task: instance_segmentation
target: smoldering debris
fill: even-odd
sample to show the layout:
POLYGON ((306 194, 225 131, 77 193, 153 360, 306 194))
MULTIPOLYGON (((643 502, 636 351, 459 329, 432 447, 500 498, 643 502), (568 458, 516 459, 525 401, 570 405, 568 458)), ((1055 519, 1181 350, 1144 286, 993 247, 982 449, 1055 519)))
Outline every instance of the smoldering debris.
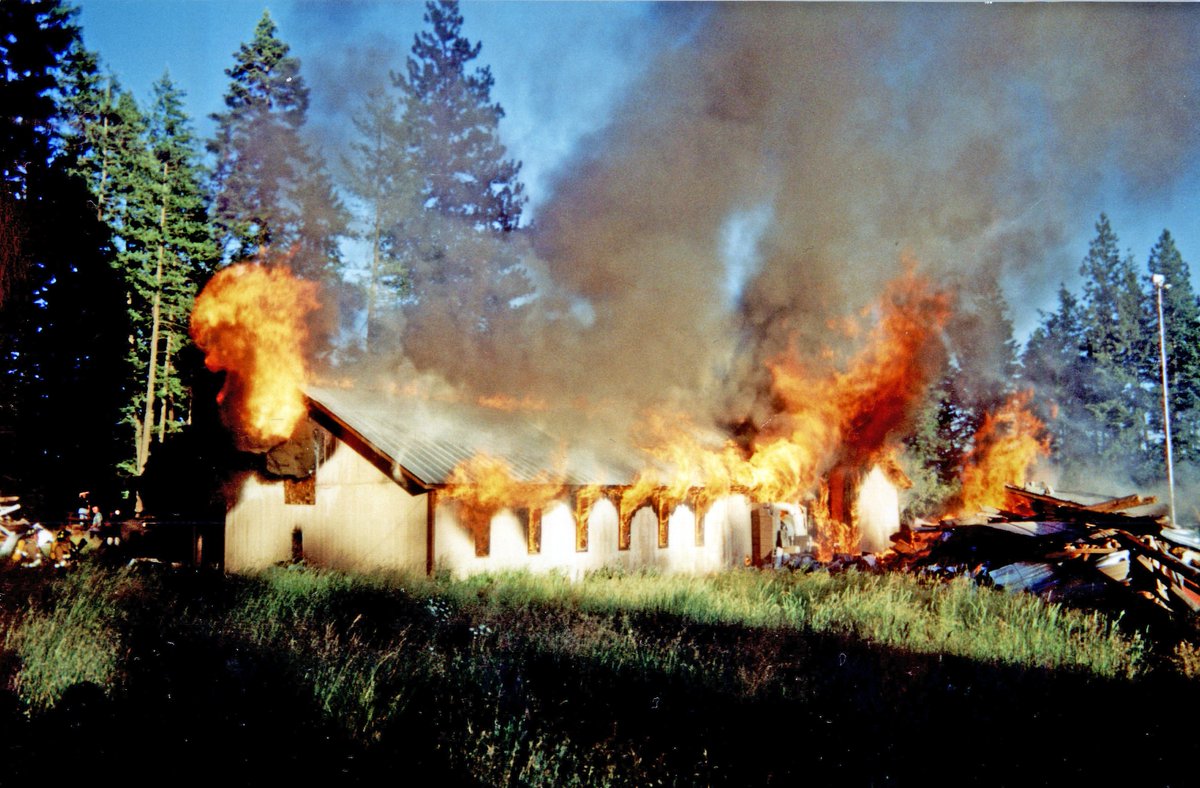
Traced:
POLYGON ((1190 616, 1200 610, 1200 542, 1194 532, 1174 527, 1155 498, 1135 494, 1110 498, 1094 495, 1061 493, 1008 485, 1005 506, 935 523, 919 523, 893 536, 893 550, 879 561, 880 568, 946 577, 963 576, 1013 591, 1028 591, 1053 600, 1121 609, 1137 609, 1172 616, 1190 616))

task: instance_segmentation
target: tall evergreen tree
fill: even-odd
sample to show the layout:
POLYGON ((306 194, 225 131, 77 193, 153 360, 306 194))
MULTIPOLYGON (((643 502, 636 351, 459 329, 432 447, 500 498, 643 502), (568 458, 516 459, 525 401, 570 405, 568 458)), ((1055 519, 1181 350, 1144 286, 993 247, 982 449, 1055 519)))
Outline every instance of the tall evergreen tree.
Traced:
POLYGON ((218 124, 216 136, 207 146, 215 156, 213 213, 225 255, 231 259, 257 257, 262 260, 286 263, 306 277, 319 278, 337 274, 342 266, 336 239, 345 233, 347 218, 319 158, 307 148, 300 136, 309 103, 308 89, 300 75, 300 63, 277 36, 277 28, 266 11, 256 27, 252 41, 239 47, 233 68, 225 70, 231 81, 225 100, 226 111, 213 115, 218 124))
POLYGON ((62 514, 81 487, 102 495, 112 482, 116 445, 114 437, 119 416, 121 319, 119 289, 106 255, 111 243, 82 180, 73 174, 71 154, 59 133, 65 122, 61 106, 68 82, 63 69, 84 60, 73 11, 51 0, 25 2, 0 4, 0 106, 0 202, 18 240, 14 259, 21 274, 6 293, 0 316, 0 415, 0 486, 18 493, 35 517, 62 514))
POLYGON ((931 387, 925 403, 916 416, 912 430, 904 441, 902 464, 913 485, 905 495, 904 518, 908 519, 945 513, 945 505, 960 491, 962 464, 973 434, 971 413, 963 406, 956 382, 960 379, 948 368, 945 375, 931 387))
POLYGON ((412 146, 411 127, 401 120, 398 102, 381 89, 367 93, 360 111, 352 118, 357 137, 351 145, 351 153, 344 161, 347 190, 357 198, 362 208, 358 236, 368 247, 366 294, 366 345, 370 350, 383 338, 382 319, 407 292, 409 261, 416 255, 416 241, 421 235, 421 208, 417 173, 408 154, 412 146))
MULTIPOLYGON (((1169 231, 1164 230, 1150 253, 1148 267, 1151 274, 1163 275, 1166 285, 1162 294, 1162 308, 1174 450, 1177 459, 1186 462, 1200 462, 1200 307, 1191 284, 1189 267, 1178 250, 1169 231)), ((1151 312, 1142 335, 1153 338, 1153 349, 1144 356, 1147 367, 1143 373, 1152 391, 1161 392, 1161 366, 1157 343, 1158 331, 1157 302, 1151 312)), ((1157 406, 1151 409, 1151 423, 1156 434, 1162 431, 1162 413, 1157 406)), ((1157 300, 1154 285, 1147 287, 1157 300)))
POLYGON ((406 94, 405 113, 415 138, 414 156, 416 167, 422 178, 421 203, 445 215, 465 220, 469 225, 482 229, 512 230, 518 228, 525 200, 519 179, 520 163, 505 159, 505 150, 498 137, 498 123, 505 113, 499 104, 491 102, 490 91, 495 81, 487 65, 468 72, 469 64, 479 56, 482 43, 472 43, 461 34, 463 19, 456 0, 427 1, 424 19, 429 28, 416 35, 405 77, 392 76, 406 94))
POLYGON ((986 415, 996 410, 1014 390, 1018 370, 1016 347, 1006 302, 996 277, 990 272, 982 272, 972 277, 959 288, 958 308, 947 327, 948 361, 942 377, 930 390, 927 400, 917 416, 913 431, 905 440, 906 468, 914 485, 907 495, 906 515, 921 516, 938 512, 959 490, 963 461, 972 449, 973 439, 986 415))
POLYGON ((30 204, 30 179, 35 180, 53 155, 54 124, 57 114, 54 92, 58 85, 57 70, 77 40, 78 32, 71 21, 73 14, 56 0, 38 0, 27 2, 0 4, 0 28, 5 34, 0 40, 0 107, 5 108, 0 114, 0 308, 8 301, 22 282, 31 264, 27 238, 30 204))
POLYGON ((419 366, 436 367, 453 377, 474 362, 495 356, 491 343, 503 340, 507 327, 523 319, 523 306, 534 292, 522 260, 518 230, 525 199, 519 177, 520 164, 507 159, 497 131, 504 110, 489 98, 494 79, 487 67, 468 68, 482 48, 461 35, 463 19, 454 0, 427 3, 424 19, 429 27, 416 36, 405 76, 392 75, 404 98, 404 121, 413 136, 407 155, 418 180, 418 195, 423 209, 420 233, 409 271, 412 289, 406 304, 403 339, 407 356, 419 366), (447 366, 442 348, 449 336, 461 342, 455 350, 462 362, 447 366))
POLYGON ((996 277, 991 271, 982 271, 971 277, 960 290, 957 309, 947 328, 951 356, 956 379, 957 399, 965 413, 966 428, 972 436, 982 422, 984 415, 996 409, 1014 390, 1018 370, 1017 349, 1007 303, 996 277))
POLYGON ((192 302, 199 286, 218 261, 220 255, 207 220, 207 207, 202 188, 203 172, 199 164, 197 146, 188 117, 183 108, 183 95, 166 74, 154 86, 154 100, 148 120, 147 142, 153 161, 155 223, 150 237, 149 260, 137 282, 139 301, 150 308, 135 309, 131 317, 148 341, 140 345, 145 384, 141 405, 137 463, 138 470, 144 467, 156 421, 159 441, 181 424, 172 414, 186 412, 190 397, 180 373, 186 371, 178 360, 182 348, 189 342, 187 326, 192 302))
MULTIPOLYGON (((114 80, 93 79, 87 72, 72 77, 69 149, 75 152, 71 164, 89 186, 98 219, 107 224, 114 241, 110 253, 111 263, 123 283, 130 331, 127 340, 126 367, 122 376, 125 388, 122 425, 130 452, 122 463, 123 471, 136 474, 144 459, 140 390, 144 392, 150 338, 146 330, 147 294, 153 288, 152 275, 160 219, 158 166, 149 147, 147 121, 131 94, 118 89, 114 80)), ((79 60, 89 71, 92 64, 79 60)))
POLYGON ((115 116, 120 89, 115 78, 101 72, 97 55, 81 47, 74 47, 69 53, 65 64, 62 90, 66 112, 63 124, 67 158, 73 171, 83 177, 95 199, 97 217, 104 221, 112 169, 110 159, 115 143, 109 139, 114 133, 115 116))
POLYGON ((1126 469, 1134 480, 1145 479, 1150 458, 1147 416, 1149 404, 1139 373, 1145 366, 1145 356, 1150 346, 1144 331, 1149 303, 1142 292, 1131 257, 1119 255, 1117 237, 1105 215, 1101 214, 1096 226, 1097 236, 1090 242, 1088 255, 1082 260, 1080 272, 1084 277, 1083 316, 1084 346, 1090 365, 1082 393, 1090 417, 1091 457, 1107 467, 1126 469))
POLYGON ((1085 341, 1081 308, 1075 296, 1060 284, 1057 311, 1042 314, 1042 322, 1031 333, 1021 357, 1022 376, 1024 381, 1035 388, 1034 404, 1051 437, 1051 457, 1072 481, 1080 481, 1089 460, 1090 445, 1087 438, 1092 420, 1085 406, 1085 385, 1092 363, 1085 355, 1085 341))

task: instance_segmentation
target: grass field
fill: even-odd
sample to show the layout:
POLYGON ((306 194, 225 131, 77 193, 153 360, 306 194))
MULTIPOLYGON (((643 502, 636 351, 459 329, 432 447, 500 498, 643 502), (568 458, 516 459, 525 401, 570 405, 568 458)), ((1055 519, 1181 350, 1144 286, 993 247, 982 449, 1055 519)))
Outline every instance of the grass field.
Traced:
POLYGON ((447 577, 361 577, 303 568, 274 569, 255 576, 228 577, 151 567, 111 568, 84 565, 65 575, 5 574, 2 663, 8 690, 3 719, 14 730, 5 739, 34 776, 39 758, 51 758, 63 730, 97 735, 76 765, 87 774, 107 763, 177 769, 202 762, 226 783, 257 784, 265 777, 364 783, 381 772, 454 784, 513 785, 778 784, 800 780, 857 784, 934 781, 950 753, 974 765, 954 782, 1006 784, 1106 775, 1096 733, 1139 748, 1151 764, 1149 784, 1170 784, 1190 771, 1197 736, 1174 726, 1168 713, 1200 701, 1194 640, 1154 638, 1104 617, 960 582, 936 583, 900 575, 735 571, 703 578, 597 572, 580 581, 517 573, 453 580, 447 577))

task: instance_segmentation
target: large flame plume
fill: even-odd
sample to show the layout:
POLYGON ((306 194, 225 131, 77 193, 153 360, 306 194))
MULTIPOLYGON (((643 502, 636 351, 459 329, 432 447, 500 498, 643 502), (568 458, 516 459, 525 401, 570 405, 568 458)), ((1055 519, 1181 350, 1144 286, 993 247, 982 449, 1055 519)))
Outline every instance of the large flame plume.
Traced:
MULTIPOLYGON (((740 492, 759 502, 797 501, 817 492, 825 475, 836 466, 865 465, 886 457, 945 360, 941 333, 951 313, 951 294, 936 289, 912 268, 891 283, 882 299, 865 316, 875 320, 860 349, 844 370, 818 371, 802 362, 803 349, 793 346, 788 354, 771 363, 773 397, 779 409, 747 444, 730 439, 704 441, 705 430, 682 414, 649 413, 642 423, 642 447, 652 460, 620 497, 619 508, 623 520, 658 495, 673 503, 689 501, 703 509, 716 498, 740 492)), ((456 470, 452 496, 483 512, 516 505, 535 506, 558 492, 548 479, 535 486, 518 482, 501 461, 478 457, 456 470)), ((823 525, 826 553, 851 548, 853 530, 849 523, 829 522, 823 525)))
POLYGON ((1028 480, 1029 472, 1039 460, 1049 455, 1049 438, 1044 425, 1029 409, 1032 391, 1013 394, 995 411, 986 415, 974 437, 973 448, 963 467, 959 511, 962 515, 977 512, 987 507, 1002 508, 1005 504, 1005 484, 1024 486, 1028 480))
POLYGON ((197 298, 191 318, 191 336, 206 355, 205 364, 210 371, 226 371, 224 384, 218 397, 226 423, 235 433, 240 450, 263 451, 287 439, 307 413, 302 388, 309 372, 305 354, 308 318, 319 308, 317 284, 295 278, 287 268, 241 262, 217 272, 197 298))
POLYGON ((935 289, 912 269, 892 282, 873 312, 878 317, 864 344, 845 370, 817 373, 804 364, 798 347, 770 364, 773 397, 778 411, 759 428, 748 449, 731 440, 715 450, 699 446, 687 421, 658 419, 655 429, 661 437, 668 424, 675 425, 671 435, 659 438, 658 445, 647 448, 674 472, 666 477, 659 471, 646 471, 641 485, 656 484, 676 493, 701 485, 717 495, 740 489, 765 502, 795 500, 814 489, 827 470, 840 463, 865 464, 880 455, 908 422, 944 359, 941 332, 951 312, 951 295, 935 289))

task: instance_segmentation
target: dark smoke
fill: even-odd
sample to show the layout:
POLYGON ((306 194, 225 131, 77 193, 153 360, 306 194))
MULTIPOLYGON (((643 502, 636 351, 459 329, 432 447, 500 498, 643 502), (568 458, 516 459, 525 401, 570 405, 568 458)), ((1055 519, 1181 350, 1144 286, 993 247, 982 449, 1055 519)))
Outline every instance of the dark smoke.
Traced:
POLYGON ((541 295, 479 354, 448 319, 443 334, 420 337, 440 350, 425 366, 479 391, 536 397, 609 428, 663 403, 722 424, 769 419, 772 404, 764 395, 763 363, 791 346, 844 349, 845 338, 830 323, 871 303, 911 256, 928 276, 969 288, 980 270, 1027 293, 1052 294, 1060 281, 1071 281, 1083 252, 1064 243, 1095 220, 1096 206, 1119 197, 1162 198, 1196 162, 1200 109, 1197 94, 1200 10, 1187 5, 737 4, 669 5, 650 21, 663 29, 666 44, 607 122, 556 175, 552 197, 542 200, 527 264, 541 295), (729 235, 742 219, 767 218, 734 252, 747 272, 741 287, 729 287, 729 235))

